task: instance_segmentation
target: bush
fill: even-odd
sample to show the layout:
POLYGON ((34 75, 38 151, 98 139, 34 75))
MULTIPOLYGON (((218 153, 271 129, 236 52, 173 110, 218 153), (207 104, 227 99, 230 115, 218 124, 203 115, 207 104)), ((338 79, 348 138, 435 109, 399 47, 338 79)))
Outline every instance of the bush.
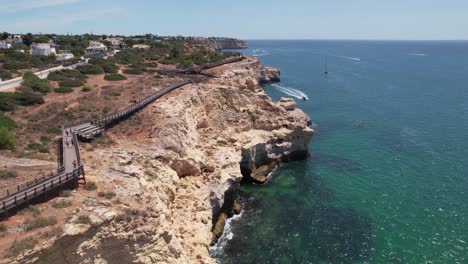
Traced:
POLYGON ((133 75, 141 75, 143 73, 142 69, 138 68, 127 68, 129 69, 125 69, 124 68, 123 73, 133 75))
POLYGON ((15 127, 15 121, 10 118, 4 115, 4 113, 0 111, 0 127, 5 127, 9 129, 11 129, 15 127))
POLYGON ((0 129, 0 149, 14 149, 15 147, 16 142, 14 137, 12 133, 9 131, 7 127, 1 126, 0 129))
POLYGON ((60 87, 79 87, 83 85, 83 82, 81 80, 71 79, 65 79, 59 82, 59 84, 60 87))
POLYGON ((119 74, 108 74, 104 76, 104 79, 108 81, 118 81, 124 80, 128 79, 124 76, 119 74))
POLYGON ((61 81, 65 80, 70 79, 85 81, 87 78, 88 77, 77 70, 66 69, 62 70, 53 72, 48 75, 48 80, 55 81, 61 81))
POLYGON ((3 232, 7 231, 7 225, 6 227, 5 223, 0 223, 0 233, 3 232))
POLYGON ((37 217, 33 219, 27 219, 24 223, 25 227, 26 225, 26 230, 33 230, 39 228, 41 228, 54 225, 57 223, 57 219, 55 216, 51 216, 49 217, 37 217))
POLYGON ((44 94, 48 93, 51 89, 49 84, 47 80, 42 80, 33 73, 31 72, 25 72, 23 76, 23 80, 21 84, 21 85, 23 89, 41 93, 44 94))
POLYGON ((111 199, 115 197, 116 196, 115 192, 111 191, 106 191, 108 192, 98 192, 98 196, 101 197, 103 197, 107 199, 111 199))
POLYGON ((47 136, 44 135, 40 137, 40 141, 43 143, 46 143, 50 141, 50 138, 47 136))
POLYGON ((28 149, 35 150, 41 153, 49 153, 49 151, 47 147, 48 146, 45 146, 39 143, 33 142, 31 144, 30 142, 27 146, 28 149))
POLYGON ((37 240, 31 237, 27 238, 26 238, 20 241, 14 241, 12 245, 9 249, 8 251, 10 255, 15 256, 16 256, 23 252, 24 251, 29 250, 34 248, 34 247, 38 242, 37 240))
POLYGON ((0 170, 0 179, 7 179, 16 178, 17 176, 17 172, 15 171, 4 170, 0 170))
POLYGON ((91 222, 91 218, 90 220, 89 216, 81 215, 76 219, 75 223, 80 224, 90 224, 91 222))
POLYGON ((91 75, 100 74, 104 73, 104 71, 102 67, 95 65, 89 64, 87 65, 83 65, 78 67, 77 69, 83 74, 87 74, 91 75))
POLYGON ((57 127, 51 127, 47 129, 47 133, 52 134, 62 134, 62 129, 57 127))
POLYGON ((44 103, 44 99, 43 98, 40 94, 28 91, 19 91, 14 93, 14 98, 15 102, 17 105, 26 106, 38 104, 42 104, 44 103))
POLYGON ((72 201, 71 200, 61 199, 52 204, 52 207, 57 208, 63 208, 70 207, 72 205, 72 201))
POLYGON ((92 90, 93 89, 89 86, 86 85, 82 87, 82 91, 84 92, 88 92, 92 90))
POLYGON ((4 69, 1 69, 0 67, 0 79, 3 80, 7 80, 12 79, 12 76, 11 72, 4 69))
POLYGON ((93 182, 89 181, 83 186, 84 189, 88 191, 92 191, 97 189, 97 185, 93 182))
POLYGON ((69 93, 73 92, 73 89, 69 87, 58 87, 60 88, 56 88, 55 87, 54 92, 59 93, 69 93))

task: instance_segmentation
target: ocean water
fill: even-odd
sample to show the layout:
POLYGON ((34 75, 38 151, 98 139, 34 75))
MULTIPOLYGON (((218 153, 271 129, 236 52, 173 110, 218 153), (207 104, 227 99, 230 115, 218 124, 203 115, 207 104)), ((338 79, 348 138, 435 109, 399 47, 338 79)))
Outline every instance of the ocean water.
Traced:
POLYGON ((231 221, 221 243, 211 251, 220 263, 468 263, 468 42, 295 41, 250 41, 246 54, 257 55, 265 65, 281 67, 283 80, 277 85, 266 85, 265 90, 275 101, 284 96, 296 96, 303 92, 308 96, 308 101, 297 100, 298 106, 312 117, 316 132, 310 145, 311 156, 307 160, 288 163, 278 169, 268 184, 243 186, 238 194, 243 206, 242 215, 231 221), (325 64, 330 74, 323 75, 325 64))

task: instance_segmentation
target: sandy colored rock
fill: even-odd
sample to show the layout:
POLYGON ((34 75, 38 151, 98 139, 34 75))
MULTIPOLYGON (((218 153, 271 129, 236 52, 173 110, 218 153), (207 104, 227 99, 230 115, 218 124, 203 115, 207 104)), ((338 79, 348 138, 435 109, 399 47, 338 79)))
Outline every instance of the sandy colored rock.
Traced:
POLYGON ((232 193, 239 185, 245 174, 254 172, 264 176, 270 172, 273 162, 306 157, 313 132, 308 126, 311 122, 310 118, 298 108, 287 110, 267 96, 259 85, 263 68, 257 59, 249 58, 240 62, 222 66, 206 71, 217 76, 204 83, 186 85, 157 100, 128 120, 117 125, 106 133, 115 143, 107 147, 82 151, 87 179, 97 182, 100 190, 112 190, 117 198, 105 205, 90 192, 75 195, 90 196, 80 213, 92 215, 93 227, 70 224, 65 231, 67 235, 56 240, 53 244, 25 257, 25 261, 37 259, 45 263, 97 263, 216 263, 209 255, 209 246, 222 234, 227 216, 240 212, 240 205, 232 200, 232 193), (229 211, 222 212, 228 199, 231 203, 229 211), (137 124, 133 119, 142 120, 137 124))

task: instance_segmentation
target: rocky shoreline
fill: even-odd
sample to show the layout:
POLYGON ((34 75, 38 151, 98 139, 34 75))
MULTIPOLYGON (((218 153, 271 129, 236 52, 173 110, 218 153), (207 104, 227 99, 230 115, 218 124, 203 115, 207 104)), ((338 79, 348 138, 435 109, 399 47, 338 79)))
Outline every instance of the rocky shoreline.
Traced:
POLYGON ((64 228, 64 234, 44 243, 41 248, 30 251, 10 262, 69 263, 215 263, 209 253, 209 246, 214 244, 222 234, 226 220, 242 210, 234 198, 234 193, 243 180, 262 184, 269 172, 282 162, 306 157, 313 130, 309 127, 311 120, 304 112, 296 108, 294 100, 284 98, 278 102, 273 102, 265 93, 259 84, 279 80, 279 70, 262 66, 256 58, 248 58, 243 61, 208 70, 209 74, 216 76, 203 83, 187 85, 150 105, 108 133, 114 144, 102 149, 84 148, 82 154, 86 167, 87 179, 96 182, 100 190, 112 189, 119 199, 111 203, 95 195, 75 193, 73 199, 82 201, 82 208, 73 210, 74 217, 85 215, 91 220, 83 224, 70 220, 64 228))

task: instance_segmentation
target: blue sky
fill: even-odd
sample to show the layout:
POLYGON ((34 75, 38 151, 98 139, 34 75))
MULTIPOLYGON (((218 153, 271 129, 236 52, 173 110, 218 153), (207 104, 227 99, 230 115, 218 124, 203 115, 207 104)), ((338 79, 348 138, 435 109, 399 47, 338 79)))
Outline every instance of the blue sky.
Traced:
POLYGON ((44 33, 66 33, 129 34, 150 33, 162 35, 209 36, 226 36, 247 39, 424 39, 468 39, 468 0, 288 0, 239 0, 235 1, 215 0, 59 0, 0 0, 0 31, 44 33))

